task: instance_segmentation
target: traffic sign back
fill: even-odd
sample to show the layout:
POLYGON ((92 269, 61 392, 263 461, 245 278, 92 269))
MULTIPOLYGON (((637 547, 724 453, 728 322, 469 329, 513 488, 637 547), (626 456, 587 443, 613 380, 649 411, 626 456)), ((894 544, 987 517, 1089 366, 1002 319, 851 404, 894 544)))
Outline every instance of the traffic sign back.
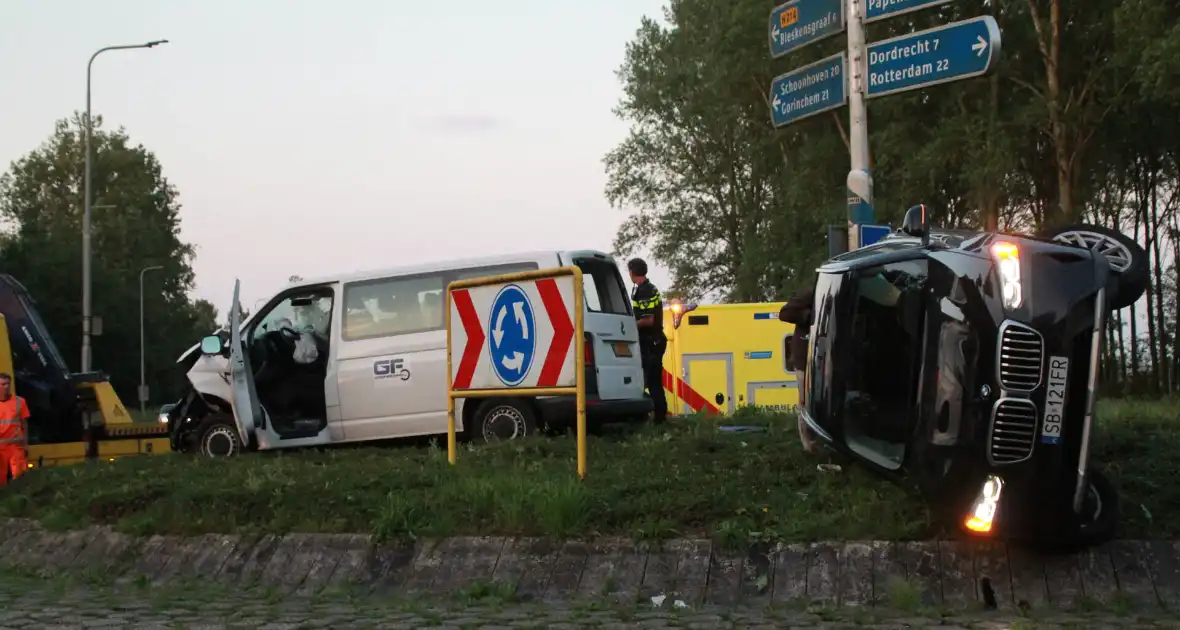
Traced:
POLYGON ((863 224, 858 226, 860 234, 860 247, 864 247, 875 243, 879 241, 890 234, 892 230, 889 225, 881 225, 863 224))

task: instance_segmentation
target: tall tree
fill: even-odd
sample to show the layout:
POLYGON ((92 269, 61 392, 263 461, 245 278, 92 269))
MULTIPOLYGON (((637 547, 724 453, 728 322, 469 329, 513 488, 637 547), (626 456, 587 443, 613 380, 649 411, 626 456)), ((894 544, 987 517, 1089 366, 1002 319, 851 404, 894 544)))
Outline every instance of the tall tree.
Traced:
MULTIPOLYGON (((180 205, 176 188, 169 183, 156 156, 142 145, 133 145, 125 130, 103 131, 101 117, 95 117, 92 141, 92 189, 95 208, 92 213, 92 278, 94 315, 103 319, 103 333, 94 339, 94 365, 108 374, 120 395, 128 405, 136 400, 139 358, 139 274, 147 265, 164 267, 145 276, 146 361, 157 397, 177 395, 182 376, 172 369, 177 355, 215 327, 216 311, 210 304, 190 300, 187 294, 193 288, 192 247, 180 239, 180 205)), ((81 223, 83 203, 84 128, 80 114, 57 122, 49 140, 12 164, 0 180, 0 216, 7 224, 0 251, 1 268, 21 280, 36 300, 50 333, 70 364, 77 365, 81 342, 81 223)))
MULTIPOLYGON (((869 101, 869 132, 877 221, 896 225, 905 207, 923 201, 941 226, 1034 230, 1046 223, 1086 220, 1114 228, 1137 239, 1153 256, 1151 297, 1113 318, 1110 374, 1124 387, 1166 392, 1180 385, 1178 290, 1180 279, 1180 72, 1180 0, 988 0, 982 3, 956 2, 868 24, 866 38, 871 42, 985 14, 994 16, 1002 30, 1002 51, 991 76, 949 83, 869 101)), ((741 301, 772 299, 810 281, 815 264, 826 255, 825 224, 843 222, 848 151, 844 109, 773 130, 769 120, 768 89, 771 77, 842 50, 844 39, 835 36, 772 61, 767 53, 766 28, 769 6, 762 0, 669 0, 661 20, 643 20, 619 71, 624 94, 616 113, 631 124, 631 134, 606 157, 609 200, 630 213, 615 241, 620 253, 647 244, 657 260, 671 268, 675 287, 690 295, 741 301)))

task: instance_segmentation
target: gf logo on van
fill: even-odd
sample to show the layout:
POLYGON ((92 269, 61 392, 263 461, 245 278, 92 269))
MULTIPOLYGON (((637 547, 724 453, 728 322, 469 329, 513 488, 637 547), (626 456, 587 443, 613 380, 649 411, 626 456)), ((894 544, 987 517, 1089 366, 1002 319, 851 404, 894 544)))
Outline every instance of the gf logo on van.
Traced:
POLYGON ((402 381, 408 381, 411 377, 411 373, 404 358, 382 359, 378 360, 373 363, 373 374, 375 379, 379 380, 396 378, 402 381))

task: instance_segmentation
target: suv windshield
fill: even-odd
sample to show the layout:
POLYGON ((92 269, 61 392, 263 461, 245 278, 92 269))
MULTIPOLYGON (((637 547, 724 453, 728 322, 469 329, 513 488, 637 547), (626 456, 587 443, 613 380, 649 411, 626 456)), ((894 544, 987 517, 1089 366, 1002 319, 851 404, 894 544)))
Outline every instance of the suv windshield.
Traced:
MULTIPOLYGON (((842 325, 839 302, 845 278, 842 274, 819 273, 814 294, 815 302, 804 381, 805 398, 802 402, 813 418, 822 423, 841 407, 831 396, 843 396, 839 388, 833 389, 832 364, 828 361, 832 341, 839 338, 839 329, 842 325)), ((825 426, 825 431, 831 431, 833 427, 825 426)))
POLYGON ((855 298, 849 335, 849 366, 845 373, 847 389, 844 393, 845 438, 850 448, 886 468, 897 469, 904 459, 905 445, 914 427, 918 371, 922 343, 923 297, 927 265, 925 258, 888 263, 854 271, 855 298))

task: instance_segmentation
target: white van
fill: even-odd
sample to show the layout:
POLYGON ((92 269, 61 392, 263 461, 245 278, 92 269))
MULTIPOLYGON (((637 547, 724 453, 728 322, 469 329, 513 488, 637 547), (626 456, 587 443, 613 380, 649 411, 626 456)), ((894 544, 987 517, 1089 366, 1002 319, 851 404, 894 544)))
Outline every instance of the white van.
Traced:
MULTIPOLYGON (((584 271, 587 413, 589 420, 643 420, 652 409, 651 398, 645 395, 636 324, 626 288, 613 256, 594 251, 536 253, 462 260, 298 281, 283 289, 241 323, 236 284, 229 331, 219 331, 185 353, 178 361, 187 367, 192 390, 160 419, 169 423, 172 450, 227 457, 248 449, 262 450, 446 434, 446 337, 444 311, 446 286, 455 280, 574 265, 584 271)), ((535 433, 539 424, 560 425, 574 422, 573 396, 457 400, 457 427, 466 438, 484 441, 511 439, 535 433)))

